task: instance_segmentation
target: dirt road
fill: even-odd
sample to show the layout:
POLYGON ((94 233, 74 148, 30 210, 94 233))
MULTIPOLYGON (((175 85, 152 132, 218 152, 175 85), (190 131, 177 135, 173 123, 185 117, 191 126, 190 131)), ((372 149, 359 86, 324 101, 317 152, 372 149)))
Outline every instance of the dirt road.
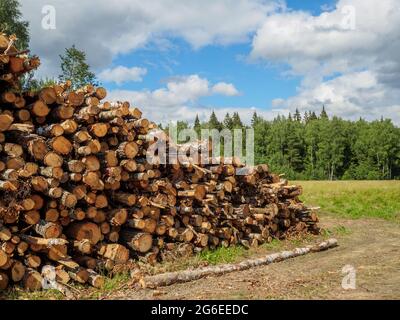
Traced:
MULTIPOLYGON (((340 219, 324 216, 321 226, 338 232, 334 236, 339 240, 339 247, 328 251, 304 256, 274 264, 260 267, 240 272, 236 272, 218 277, 211 277, 183 284, 178 284, 156 290, 136 290, 128 289, 111 294, 113 299, 379 299, 400 299, 400 223, 374 219, 364 219, 352 220, 340 219), (344 290, 341 285, 344 275, 341 269, 346 265, 354 266, 356 273, 356 290, 344 290)), ((265 250, 262 254, 270 253, 265 250)))

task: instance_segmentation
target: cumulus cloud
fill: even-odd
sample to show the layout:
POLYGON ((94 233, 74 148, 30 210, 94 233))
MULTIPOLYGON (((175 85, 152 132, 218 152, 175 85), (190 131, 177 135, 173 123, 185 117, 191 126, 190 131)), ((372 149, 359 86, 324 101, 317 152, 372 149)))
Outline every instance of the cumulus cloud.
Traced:
POLYGON ((87 0, 72 0, 68 1, 60 0, 21 0, 23 16, 30 22, 31 40, 32 51, 50 62, 48 69, 56 73, 59 62, 58 55, 63 52, 64 48, 74 44, 87 53, 89 63, 97 70, 108 66, 115 55, 127 53, 152 43, 164 47, 169 37, 180 37, 189 43, 194 49, 211 44, 218 44, 225 45, 249 41, 251 35, 263 22, 266 16, 281 6, 270 0, 222 0, 218 1, 208 0, 201 1, 195 0, 180 1, 172 0, 157 0, 144 2, 139 0, 120 0, 116 1, 102 0, 93 1, 87 0), (44 5, 53 5, 56 11, 56 30, 46 30, 42 28, 42 9, 44 5))
POLYGON ((398 1, 394 0, 383 0, 378 2, 374 0, 340 0, 335 10, 323 13, 318 16, 313 16, 309 13, 301 11, 292 11, 271 15, 257 32, 253 39, 251 57, 255 59, 265 59, 272 61, 288 63, 295 73, 303 74, 312 71, 318 71, 325 75, 340 71, 346 71, 350 68, 360 68, 379 58, 387 57, 398 62, 399 58, 395 53, 399 47, 400 41, 398 36, 400 31, 400 13, 398 1))
POLYGON ((143 80, 143 76, 147 74, 147 68, 134 67, 130 68, 123 66, 116 66, 118 67, 104 69, 98 76, 100 80, 107 82, 114 82, 119 85, 125 82, 132 81, 139 82, 143 80))
POLYGON ((391 118, 398 123, 400 123, 400 91, 386 86, 378 81, 377 75, 370 71, 349 73, 335 78, 331 80, 322 82, 317 86, 303 88, 297 96, 284 100, 280 100, 280 106, 293 111, 297 107, 300 111, 311 110, 320 110, 323 104, 329 113, 342 116, 346 118, 355 120, 361 116, 369 121, 384 116, 391 118))
POLYGON ((257 31, 252 43, 251 59, 287 65, 290 73, 304 77, 297 96, 284 100, 278 98, 272 102, 288 108, 320 109, 323 103, 331 113, 347 117, 356 117, 363 116, 370 118, 383 116, 394 117, 392 112, 398 109, 400 94, 400 17, 400 8, 397 0, 340 0, 335 7, 317 16, 301 11, 287 11, 272 15, 266 19, 262 27, 257 31))
POLYGON ((239 95, 239 91, 237 90, 233 84, 223 82, 219 82, 213 86, 212 91, 214 93, 221 94, 227 96, 235 96, 239 95))
MULTIPOLYGON (((131 104, 139 106, 143 111, 145 116, 157 122, 167 122, 170 120, 181 120, 192 121, 197 113, 203 120, 207 119, 212 110, 212 108, 199 104, 199 99, 212 95, 219 94, 229 96, 239 91, 231 83, 219 83, 212 85, 208 80, 197 75, 192 75, 175 77, 167 79, 165 87, 154 90, 144 90, 140 91, 126 90, 112 90, 109 94, 108 99, 113 100, 125 100, 131 102, 131 104), (220 90, 215 90, 215 88, 220 88, 220 90)), ((224 115, 228 112, 235 112, 234 108, 217 108, 215 110, 222 120, 224 115)), ((236 108, 246 119, 251 117, 252 111, 249 114, 249 108, 236 108)))

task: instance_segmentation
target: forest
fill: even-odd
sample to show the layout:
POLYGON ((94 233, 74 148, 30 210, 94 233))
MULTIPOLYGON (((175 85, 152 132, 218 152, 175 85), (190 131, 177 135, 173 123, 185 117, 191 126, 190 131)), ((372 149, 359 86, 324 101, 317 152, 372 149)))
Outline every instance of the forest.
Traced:
POLYGON ((250 127, 254 128, 255 163, 268 163, 273 171, 283 173, 288 179, 307 180, 381 180, 398 179, 400 175, 400 129, 389 119, 382 119, 369 122, 361 118, 356 121, 346 120, 336 116, 329 116, 323 106, 319 116, 313 111, 307 111, 302 115, 297 109, 294 114, 280 115, 272 120, 268 120, 254 113, 250 124, 246 125, 242 122, 238 113, 227 114, 221 122, 213 111, 208 121, 200 122, 198 115, 192 124, 178 120, 177 129, 193 128, 199 131, 203 129, 245 129, 250 127))

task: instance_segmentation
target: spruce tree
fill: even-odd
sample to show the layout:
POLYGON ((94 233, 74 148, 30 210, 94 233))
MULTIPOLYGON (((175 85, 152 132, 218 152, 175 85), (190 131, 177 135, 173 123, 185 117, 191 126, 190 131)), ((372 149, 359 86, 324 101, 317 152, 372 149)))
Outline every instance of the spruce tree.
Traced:
POLYGON ((319 118, 315 115, 317 114, 313 111, 311 112, 310 110, 309 116, 309 120, 316 120, 319 118))
POLYGON ((221 130, 221 124, 218 119, 214 111, 214 109, 211 114, 209 119, 208 124, 209 129, 214 129, 221 130))
POLYGON ((298 109, 299 108, 296 108, 294 116, 295 121, 301 122, 301 115, 298 109))
POLYGON ((196 114, 196 117, 194 121, 194 127, 193 127, 197 134, 200 135, 201 129, 201 125, 198 114, 196 114))
POLYGON ((320 115, 320 119, 328 119, 328 116, 325 109, 325 108, 324 104, 320 115))
POLYGON ((243 124, 238 113, 239 112, 234 112, 232 119, 233 128, 236 129, 238 129, 243 128, 243 124))
POLYGON ((251 121, 251 125, 253 128, 258 124, 259 120, 259 119, 258 115, 256 111, 254 111, 251 121))
POLYGON ((223 124, 224 128, 231 130, 233 129, 233 122, 232 118, 231 118, 229 113, 228 112, 225 116, 224 121, 223 119, 223 124))
POLYGON ((307 110, 306 110, 303 117, 305 123, 308 123, 309 119, 309 114, 307 110))

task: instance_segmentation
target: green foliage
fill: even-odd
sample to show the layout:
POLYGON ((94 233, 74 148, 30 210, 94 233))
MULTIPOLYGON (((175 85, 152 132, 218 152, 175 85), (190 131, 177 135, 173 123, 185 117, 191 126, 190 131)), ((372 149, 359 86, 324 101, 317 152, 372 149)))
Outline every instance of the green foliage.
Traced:
POLYGON ((91 71, 89 66, 86 61, 86 56, 85 52, 78 50, 74 45, 70 48, 66 48, 64 55, 60 55, 61 63, 61 68, 62 72, 59 76, 59 80, 63 82, 70 80, 72 83, 72 88, 77 89, 85 85, 90 84, 97 85, 95 74, 91 71))
POLYGON ((164 129, 164 131, 168 134, 175 132, 177 133, 178 143, 183 143, 188 142, 189 138, 190 137, 186 137, 186 139, 179 139, 179 134, 182 130, 190 128, 189 124, 185 121, 178 121, 175 123, 169 123, 164 129))
POLYGON ((234 246, 229 248, 221 247, 216 248, 218 249, 212 250, 205 250, 200 253, 199 256, 200 259, 214 265, 216 264, 225 263, 230 263, 234 262, 239 258, 244 256, 246 251, 245 247, 239 246, 234 246))
POLYGON ((196 117, 194 123, 194 129, 195 129, 198 136, 200 136, 201 130, 201 125, 198 114, 196 114, 196 117))
POLYGON ((29 89, 36 92, 39 91, 44 88, 55 85, 57 83, 56 79, 52 78, 47 78, 47 77, 43 79, 33 79, 29 81, 30 85, 29 89))
POLYGON ((236 112, 235 111, 232 117, 232 125, 233 129, 238 129, 243 128, 244 125, 243 124, 238 113, 236 112))
POLYGON ((352 232, 350 229, 342 225, 339 225, 332 228, 330 228, 322 229, 321 232, 322 236, 327 239, 328 238, 339 236, 346 236, 351 234, 352 232))
POLYGON ((369 122, 362 120, 355 122, 347 121, 337 117, 329 118, 324 107, 319 118, 312 112, 306 112, 302 120, 298 109, 292 117, 279 116, 270 122, 257 117, 257 121, 253 126, 255 133, 255 157, 256 163, 268 163, 273 171, 285 173, 286 177, 292 179, 334 180, 341 179, 347 180, 384 179, 393 179, 400 178, 400 129, 394 126, 390 120, 380 120, 369 122))
POLYGON ((228 112, 225 116, 224 120, 223 121, 223 127, 227 129, 232 130, 233 128, 233 120, 229 114, 228 112))
POLYGON ((17 36, 18 40, 15 45, 19 50, 23 50, 28 49, 29 45, 29 22, 22 20, 22 15, 20 9, 20 5, 18 0, 0 0, 0 31, 9 35, 15 34, 17 36))
POLYGON ((222 129, 222 125, 217 118, 217 117, 214 111, 213 110, 210 116, 209 120, 207 124, 207 128, 210 129, 215 129, 220 130, 222 129))
POLYGON ((104 286, 102 289, 103 292, 115 290, 123 284, 129 282, 130 278, 130 277, 129 273, 118 273, 110 277, 105 277, 105 281, 104 286))

